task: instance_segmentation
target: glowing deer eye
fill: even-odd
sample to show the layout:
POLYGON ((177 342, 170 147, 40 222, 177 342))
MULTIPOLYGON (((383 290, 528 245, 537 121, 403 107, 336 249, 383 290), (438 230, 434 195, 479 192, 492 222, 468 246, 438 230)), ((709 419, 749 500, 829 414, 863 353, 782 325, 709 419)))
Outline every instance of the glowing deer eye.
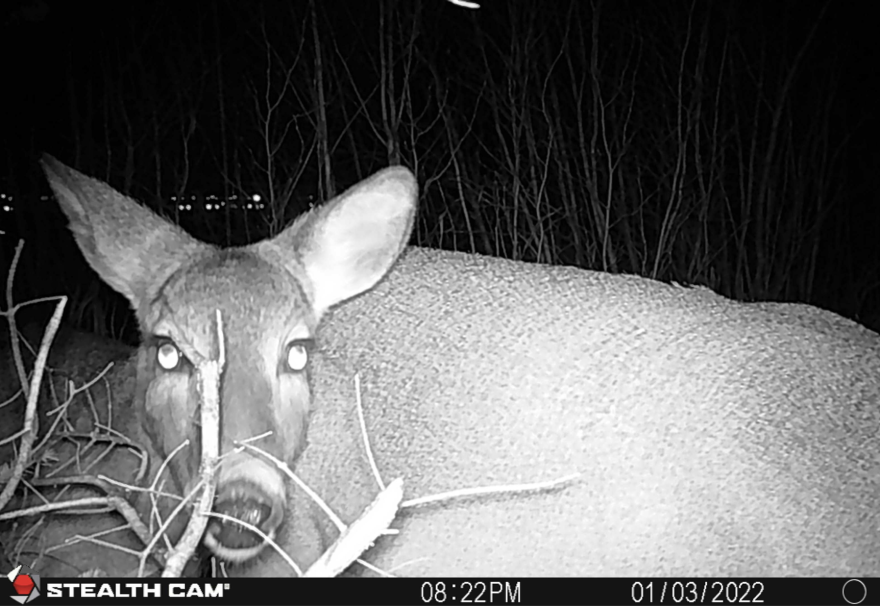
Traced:
POLYGON ((169 342, 165 342, 158 347, 156 357, 157 362, 161 368, 167 371, 175 370, 179 366, 181 359, 181 354, 175 345, 169 342))
POLYGON ((290 371, 299 372, 303 371, 306 367, 309 359, 309 354, 307 346, 301 342, 294 341, 287 346, 287 366, 290 371))

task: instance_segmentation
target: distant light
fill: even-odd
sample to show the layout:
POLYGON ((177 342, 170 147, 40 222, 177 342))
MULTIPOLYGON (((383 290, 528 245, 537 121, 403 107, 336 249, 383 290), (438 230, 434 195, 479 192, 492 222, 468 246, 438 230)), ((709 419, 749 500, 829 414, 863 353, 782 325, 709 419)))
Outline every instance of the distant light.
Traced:
POLYGON ((255 202, 259 202, 261 201, 261 197, 259 194, 256 194, 252 195, 252 201, 255 202))

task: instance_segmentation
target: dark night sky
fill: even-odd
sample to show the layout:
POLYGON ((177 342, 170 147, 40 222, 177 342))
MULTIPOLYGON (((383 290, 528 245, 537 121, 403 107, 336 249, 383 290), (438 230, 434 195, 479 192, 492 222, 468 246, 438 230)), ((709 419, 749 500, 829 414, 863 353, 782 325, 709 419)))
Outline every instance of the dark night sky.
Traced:
MULTIPOLYGON (((166 1, 105 3, 40 0, 10 0, 0 11, 3 35, 0 39, 4 67, 6 119, 3 126, 3 163, 17 170, 34 159, 22 158, 22 151, 33 148, 51 150, 58 147, 58 134, 67 130, 70 119, 65 96, 67 79, 95 71, 103 54, 127 54, 136 38, 129 31, 148 24, 153 33, 144 40, 138 40, 143 55, 158 62, 173 62, 180 45, 168 40, 195 30, 198 21, 205 18, 207 3, 172 2, 166 1)), ((859 151, 863 166, 854 169, 854 178, 861 174, 865 180, 866 192, 876 192, 876 175, 880 157, 874 144, 877 125, 879 55, 874 21, 855 3, 831 2, 824 23, 819 29, 812 61, 820 60, 823 55, 839 54, 843 58, 839 96, 847 99, 844 124, 853 130, 852 148, 859 151)), ((239 11, 251 11, 256 3, 229 8, 231 3, 218 3, 218 14, 225 41, 224 52, 234 56, 238 46, 253 43, 239 32, 239 11)), ((778 22, 765 24, 768 31, 783 25, 808 28, 821 2, 776 2, 779 6, 778 22)), ((351 15, 352 35, 366 35, 356 31, 375 18, 375 1, 347 2, 343 0, 330 0, 322 3, 335 13, 344 12, 351 15)), ((500 0, 488 0, 481 9, 481 25, 491 27, 494 10, 500 0)), ((285 3, 267 2, 267 11, 280 10, 285 3)), ((742 12, 748 12, 756 2, 740 2, 742 12)), ((339 19, 336 23, 345 24, 347 19, 339 19)), ((253 69, 241 64, 240 70, 253 69)), ((440 4, 445 0, 428 0, 440 4)), ((457 35, 453 27, 449 35, 457 35)))

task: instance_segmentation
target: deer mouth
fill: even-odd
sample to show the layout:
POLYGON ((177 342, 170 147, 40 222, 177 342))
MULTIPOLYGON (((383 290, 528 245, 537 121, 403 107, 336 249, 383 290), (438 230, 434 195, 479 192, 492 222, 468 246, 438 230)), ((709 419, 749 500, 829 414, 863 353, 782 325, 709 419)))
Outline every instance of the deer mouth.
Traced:
POLYGON ((218 558, 235 563, 241 563, 256 557, 274 537, 284 518, 285 508, 285 495, 283 482, 278 471, 258 458, 246 457, 221 468, 218 491, 213 510, 219 517, 213 517, 207 528, 203 543, 218 558))

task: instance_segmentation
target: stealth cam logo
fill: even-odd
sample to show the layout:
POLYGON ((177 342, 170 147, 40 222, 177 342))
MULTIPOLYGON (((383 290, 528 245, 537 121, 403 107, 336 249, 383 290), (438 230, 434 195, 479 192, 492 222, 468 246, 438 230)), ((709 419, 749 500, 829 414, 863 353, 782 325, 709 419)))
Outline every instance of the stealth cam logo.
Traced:
POLYGON ((23 567, 19 565, 6 575, 14 587, 16 594, 10 597, 22 605, 30 602, 40 596, 40 575, 23 573, 23 567))

